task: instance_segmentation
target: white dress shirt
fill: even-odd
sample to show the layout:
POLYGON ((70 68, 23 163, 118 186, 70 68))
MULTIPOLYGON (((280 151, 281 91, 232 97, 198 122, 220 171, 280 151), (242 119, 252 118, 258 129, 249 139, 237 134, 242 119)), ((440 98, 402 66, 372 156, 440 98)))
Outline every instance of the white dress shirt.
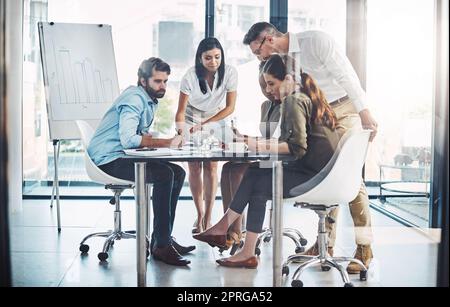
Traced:
POLYGON ((358 112, 366 108, 366 100, 365 93, 361 86, 359 79, 349 60, 331 36, 322 31, 306 31, 295 34, 289 33, 289 47, 288 54, 295 59, 297 67, 300 67, 316 81, 319 87, 324 93, 329 103, 348 95, 358 112))
POLYGON ((182 78, 180 86, 180 91, 189 96, 188 104, 201 111, 217 113, 217 110, 225 107, 225 97, 227 92, 232 92, 236 91, 238 82, 238 75, 237 71, 233 66, 225 65, 225 71, 223 80, 221 85, 217 89, 217 84, 219 76, 218 72, 216 72, 213 85, 211 89, 208 84, 206 84, 207 92, 204 94, 202 93, 199 85, 199 81, 195 72, 195 67, 191 67, 182 78))

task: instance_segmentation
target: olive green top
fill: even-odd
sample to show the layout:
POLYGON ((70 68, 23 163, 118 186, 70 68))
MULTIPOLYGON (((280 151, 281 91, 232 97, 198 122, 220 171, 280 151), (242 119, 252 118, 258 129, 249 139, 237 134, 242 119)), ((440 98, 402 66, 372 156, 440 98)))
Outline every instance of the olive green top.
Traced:
POLYGON ((296 93, 286 97, 281 105, 281 124, 280 122, 281 135, 278 141, 287 143, 291 154, 297 157, 297 160, 284 164, 290 167, 310 175, 316 175, 326 165, 331 158, 345 129, 339 125, 334 131, 321 124, 314 123, 311 118, 313 106, 309 97, 302 93, 296 93))
POLYGON ((278 125, 280 118, 280 110, 281 102, 273 102, 267 99, 261 106, 261 116, 259 129, 261 134, 264 138, 269 138, 273 137, 273 135, 278 125))

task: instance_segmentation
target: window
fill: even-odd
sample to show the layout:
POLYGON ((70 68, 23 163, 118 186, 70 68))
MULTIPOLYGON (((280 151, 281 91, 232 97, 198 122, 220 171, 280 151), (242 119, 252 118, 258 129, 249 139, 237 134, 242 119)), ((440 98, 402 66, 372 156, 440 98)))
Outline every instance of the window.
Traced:
POLYGON ((433 22, 434 6, 433 1, 423 0, 368 0, 367 71, 367 95, 370 108, 379 124, 379 133, 371 146, 366 165, 366 180, 379 182, 381 194, 395 191, 398 196, 411 196, 406 198, 383 197, 378 204, 417 225, 428 226, 428 199, 426 194, 429 189, 431 153, 433 78, 433 61, 434 55, 433 22))
POLYGON ((259 135, 260 104, 267 99, 262 95, 258 81, 259 63, 257 59, 251 52, 250 48, 242 43, 244 36, 252 25, 257 22, 264 21, 269 21, 269 1, 253 0, 223 0, 221 1, 216 1, 216 19, 215 34, 224 48, 226 63, 235 66, 238 71, 239 77, 236 106, 233 116, 237 122, 237 126, 242 133, 247 133, 251 135, 259 135))
POLYGON ((332 36, 337 41, 340 46, 344 49, 346 45, 346 0, 305 0, 301 1, 289 1, 288 6, 288 31, 295 33, 310 30, 321 30, 326 32, 332 36))
MULTIPOLYGON (((190 0, 168 0, 161 2, 142 0, 126 1, 92 0, 26 0, 25 5, 25 18, 29 21, 25 30, 24 61, 24 111, 24 151, 24 181, 26 186, 30 182, 53 180, 53 148, 48 138, 48 128, 42 78, 36 20, 47 20, 52 22, 107 24, 112 26, 114 47, 120 90, 137 83, 137 70, 142 60, 154 56, 159 56, 171 65, 172 70, 166 95, 161 101, 154 127, 155 131, 161 134, 173 134, 173 125, 178 99, 180 81, 186 70, 194 64, 195 51, 199 42, 204 36, 204 23, 205 5, 204 1, 190 0)), ((84 169, 83 153, 79 141, 64 141, 61 145, 59 176, 61 181, 82 181, 87 179, 84 169)), ((31 190, 25 189, 24 194, 31 190)))

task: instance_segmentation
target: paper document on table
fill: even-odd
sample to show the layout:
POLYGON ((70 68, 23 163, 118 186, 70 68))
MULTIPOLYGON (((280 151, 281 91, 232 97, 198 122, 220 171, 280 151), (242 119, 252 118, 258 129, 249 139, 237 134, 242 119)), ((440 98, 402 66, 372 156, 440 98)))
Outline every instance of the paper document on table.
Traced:
POLYGON ((170 148, 138 148, 136 149, 132 149, 124 150, 125 154, 135 156, 155 156, 184 155, 188 155, 192 153, 188 150, 184 149, 170 148))

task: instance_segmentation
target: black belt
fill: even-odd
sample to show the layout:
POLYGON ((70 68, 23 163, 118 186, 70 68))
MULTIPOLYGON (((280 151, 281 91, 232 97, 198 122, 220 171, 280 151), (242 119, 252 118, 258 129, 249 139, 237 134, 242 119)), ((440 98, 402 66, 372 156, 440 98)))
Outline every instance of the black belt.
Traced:
POLYGON ((349 96, 347 95, 331 102, 330 105, 337 104, 345 101, 349 99, 349 96))

